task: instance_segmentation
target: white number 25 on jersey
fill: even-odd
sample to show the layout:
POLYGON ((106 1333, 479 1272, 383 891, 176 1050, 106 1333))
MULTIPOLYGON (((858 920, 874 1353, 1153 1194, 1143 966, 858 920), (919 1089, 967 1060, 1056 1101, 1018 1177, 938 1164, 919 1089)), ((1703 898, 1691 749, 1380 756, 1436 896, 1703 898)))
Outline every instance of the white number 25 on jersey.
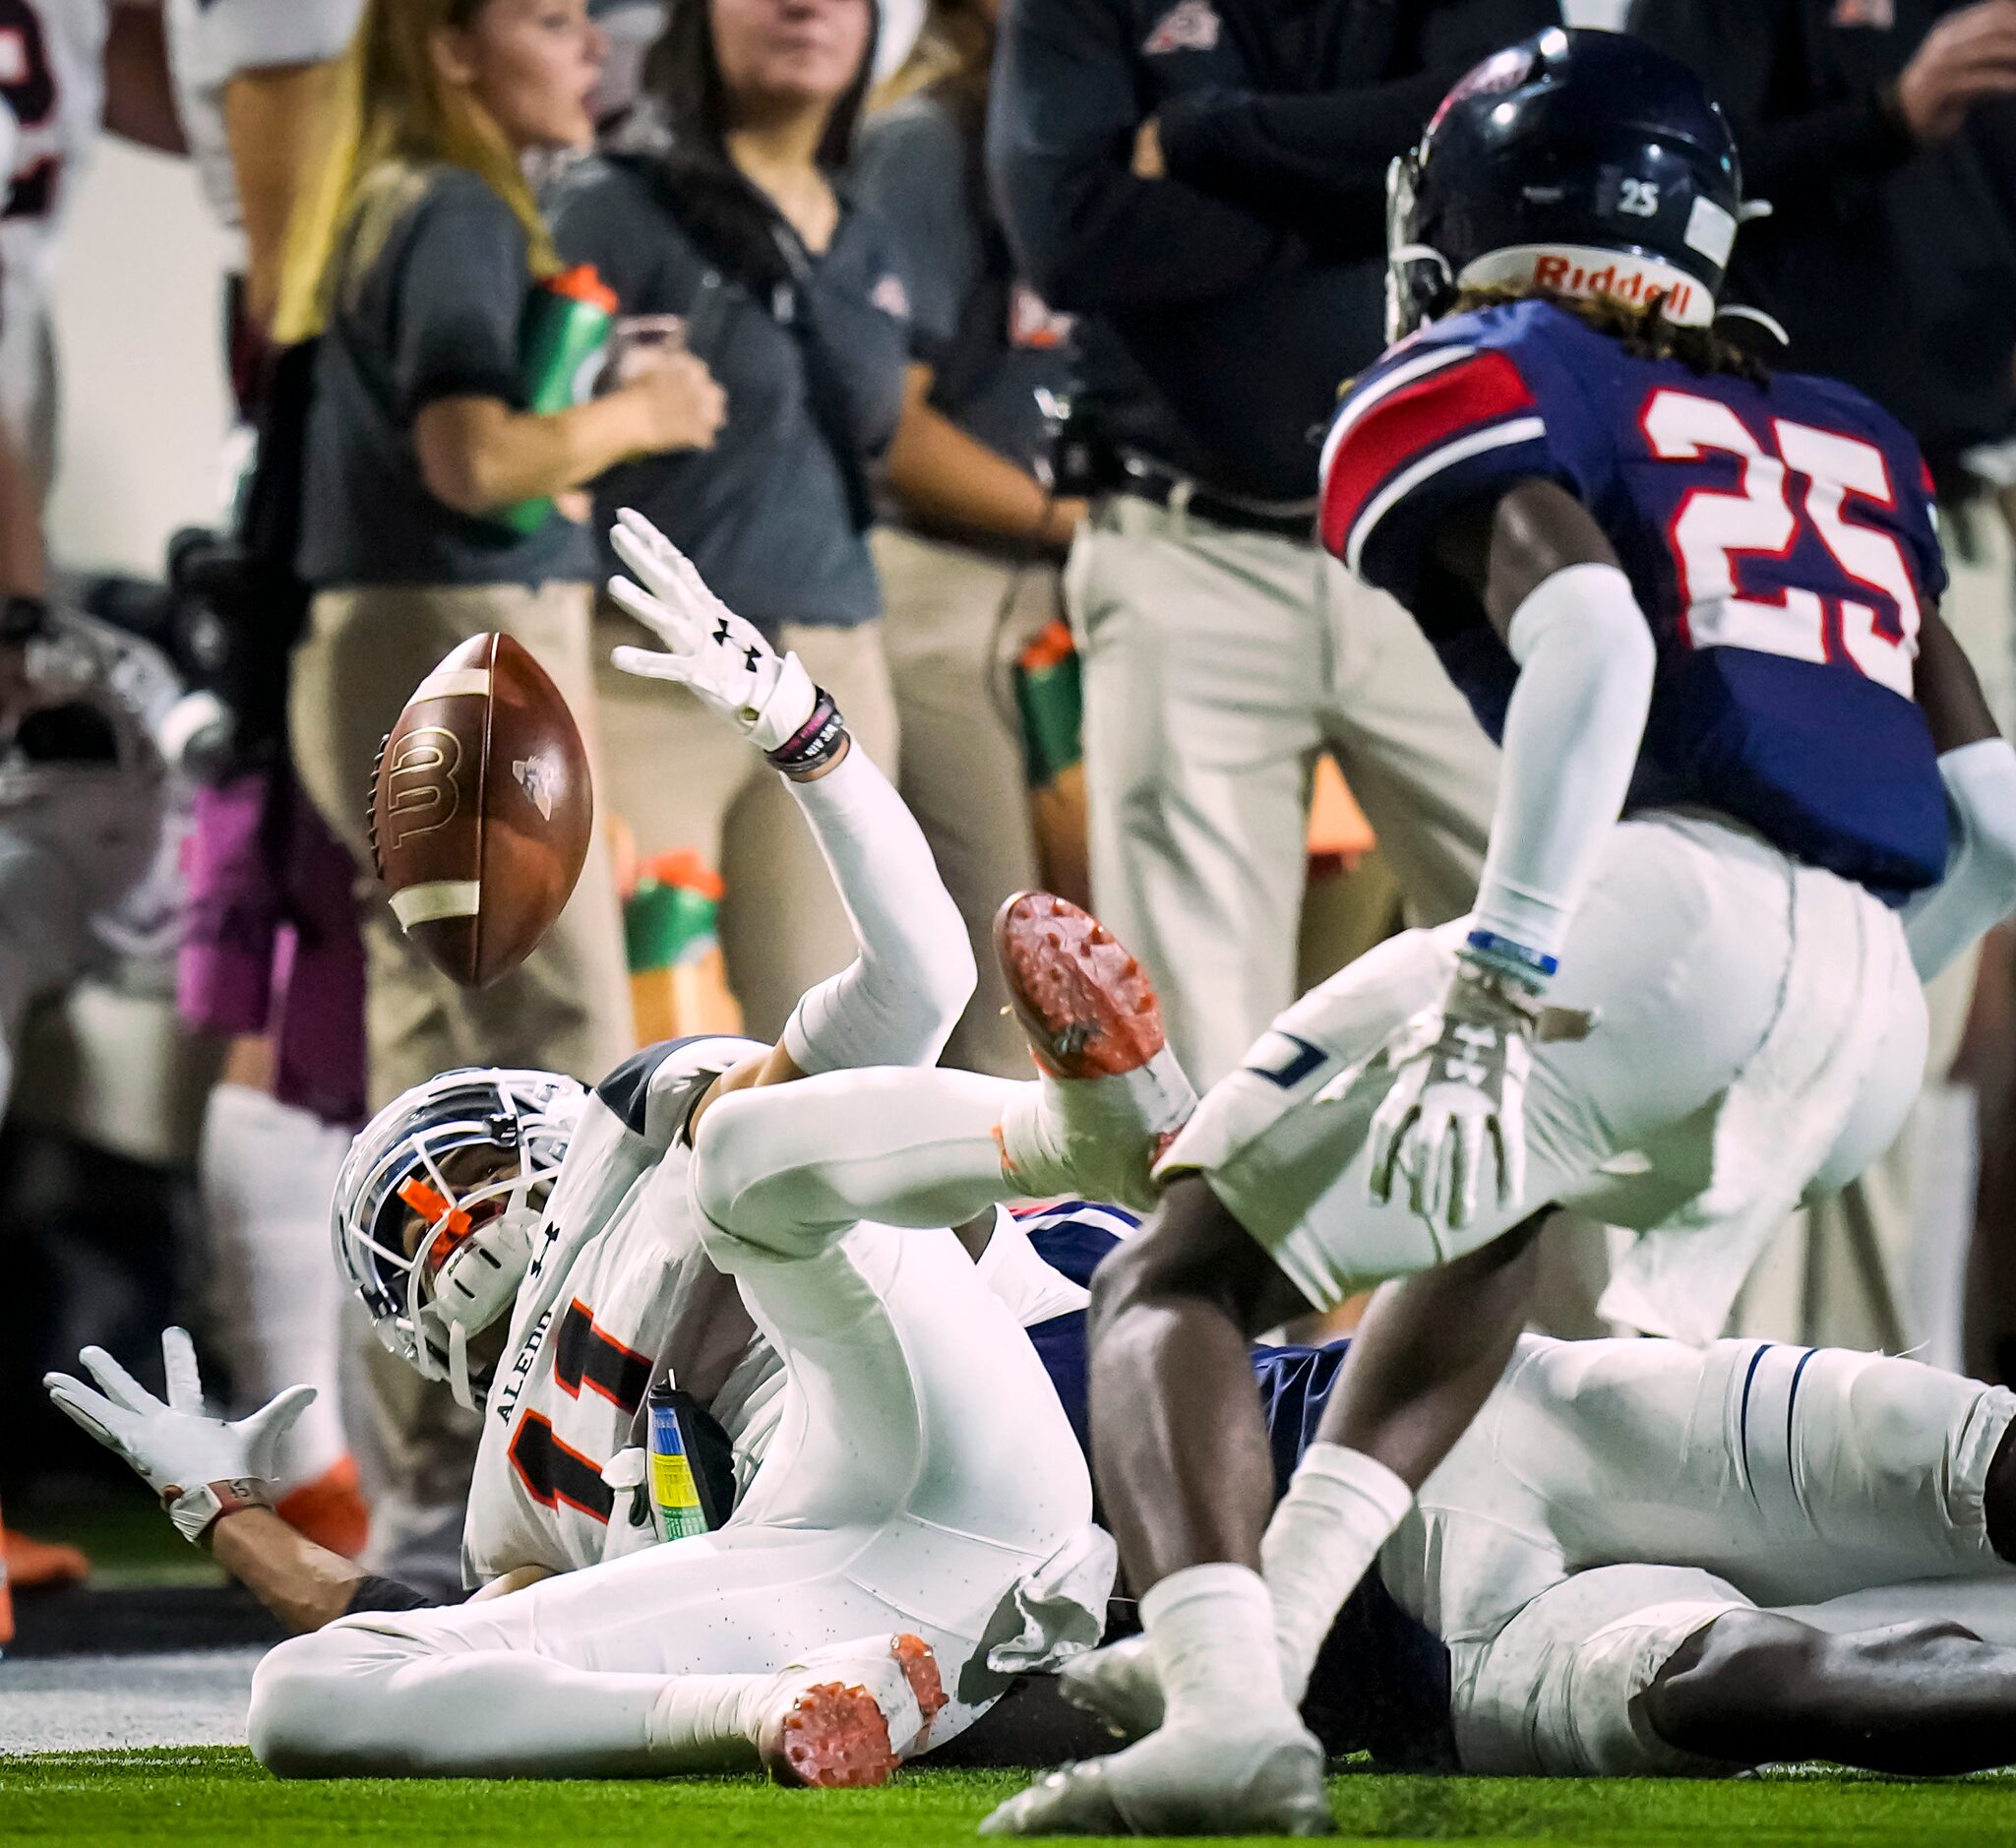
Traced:
POLYGON ((1653 453, 1666 461, 1693 461, 1715 451, 1741 458, 1741 491, 1691 489, 1671 525, 1688 640, 1694 647, 1733 646, 1819 663, 1844 655, 1863 675, 1910 699, 1920 619, 1919 590, 1902 548, 1891 534, 1849 519, 1845 505, 1853 498, 1894 508, 1897 496, 1883 453, 1872 443, 1798 422, 1773 419, 1774 455, 1726 403, 1687 392, 1663 388, 1652 396, 1640 422, 1653 453), (1784 558, 1800 543, 1802 523, 1821 540, 1844 580, 1836 596, 1808 587, 1784 587, 1773 600, 1743 592, 1741 566, 1745 555, 1784 558), (1789 489, 1795 476, 1806 484, 1798 514, 1789 489), (1839 645, 1830 652, 1829 616, 1837 611, 1839 645))

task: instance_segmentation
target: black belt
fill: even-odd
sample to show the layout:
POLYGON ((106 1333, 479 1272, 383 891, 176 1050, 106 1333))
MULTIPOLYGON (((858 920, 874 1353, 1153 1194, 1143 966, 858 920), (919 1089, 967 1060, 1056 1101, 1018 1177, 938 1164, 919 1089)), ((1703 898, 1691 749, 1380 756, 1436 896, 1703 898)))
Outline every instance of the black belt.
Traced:
POLYGON ((1133 462, 1115 491, 1136 495, 1166 509, 1178 500, 1180 491, 1188 492, 1183 509, 1218 525, 1306 542, 1315 538, 1315 511, 1313 506, 1306 511, 1275 511, 1213 493, 1189 478, 1133 462))

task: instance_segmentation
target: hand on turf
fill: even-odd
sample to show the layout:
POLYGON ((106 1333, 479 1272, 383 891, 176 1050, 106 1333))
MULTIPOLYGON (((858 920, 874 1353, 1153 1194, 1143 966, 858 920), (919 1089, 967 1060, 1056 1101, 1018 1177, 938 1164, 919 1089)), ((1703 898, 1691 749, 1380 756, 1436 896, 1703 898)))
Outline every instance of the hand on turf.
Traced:
POLYGON ((167 1396, 165 1403, 151 1393, 102 1348, 86 1347, 79 1358, 103 1390, 95 1390, 66 1373, 45 1374, 43 1383, 57 1408, 123 1458, 166 1501, 181 1491, 228 1479, 275 1480, 280 1448, 296 1419, 317 1394, 313 1386, 287 1387, 260 1410, 232 1423, 206 1414, 194 1345, 186 1329, 171 1325, 161 1334, 167 1396))
POLYGON ((638 580, 614 577, 608 586, 613 597, 664 643, 664 652, 626 647, 615 649, 612 660, 624 672, 687 685, 704 703, 732 720, 762 751, 772 751, 795 735, 812 716, 818 691, 794 652, 779 656, 754 625, 733 613, 711 592, 692 563, 641 515, 622 509, 611 536, 616 551, 638 580))
POLYGON ((1462 961, 1440 1006, 1418 1014, 1397 1032, 1383 1054, 1397 1075, 1372 1125, 1370 1191, 1375 1202, 1390 1201, 1398 1174, 1406 1175, 1409 1205, 1439 1229, 1459 1229, 1476 1220, 1489 1160, 1496 1166, 1496 1204, 1509 1209, 1523 1197, 1525 1172, 1523 1097, 1538 1008, 1530 995, 1510 979, 1462 961))

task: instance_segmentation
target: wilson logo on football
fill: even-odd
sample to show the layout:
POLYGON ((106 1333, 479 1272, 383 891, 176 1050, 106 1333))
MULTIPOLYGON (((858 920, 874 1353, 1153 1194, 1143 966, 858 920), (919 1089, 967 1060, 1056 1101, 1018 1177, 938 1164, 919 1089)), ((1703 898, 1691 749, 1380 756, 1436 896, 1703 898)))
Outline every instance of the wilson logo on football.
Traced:
POLYGON ((455 778, 461 762, 461 745, 453 732, 443 727, 431 726, 415 730, 400 741, 386 772, 388 818, 392 826, 391 849, 397 850, 415 836, 435 831, 454 819, 460 802, 455 778))

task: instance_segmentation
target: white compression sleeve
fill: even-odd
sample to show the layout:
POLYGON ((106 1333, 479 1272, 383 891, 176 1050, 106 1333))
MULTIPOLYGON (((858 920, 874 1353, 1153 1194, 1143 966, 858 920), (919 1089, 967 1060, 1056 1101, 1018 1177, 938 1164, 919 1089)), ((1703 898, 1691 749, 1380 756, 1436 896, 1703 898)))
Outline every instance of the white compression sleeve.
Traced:
POLYGON ((1904 926, 1915 968, 1922 981, 1929 981, 1985 932, 2016 909, 2016 748, 1999 736, 1967 745, 1941 755, 1937 763, 1947 795, 1949 845, 1946 874, 1940 884, 1915 895, 1903 910, 1904 926))
POLYGON ((1512 617, 1506 644, 1520 669, 1502 732, 1503 768, 1473 927, 1546 958, 1558 957, 1569 922, 1626 795, 1649 707, 1656 656, 1651 634, 1626 578, 1613 565, 1581 564, 1555 573, 1530 593, 1512 617))
POLYGON ((871 1065, 927 1066, 934 1063, 976 987, 976 967, 961 918, 944 887, 924 835, 899 796, 856 741, 836 768, 810 782, 786 781, 811 827, 849 916, 860 954, 847 968, 804 994, 786 1024, 781 1041, 789 1057, 808 1075, 871 1065))

